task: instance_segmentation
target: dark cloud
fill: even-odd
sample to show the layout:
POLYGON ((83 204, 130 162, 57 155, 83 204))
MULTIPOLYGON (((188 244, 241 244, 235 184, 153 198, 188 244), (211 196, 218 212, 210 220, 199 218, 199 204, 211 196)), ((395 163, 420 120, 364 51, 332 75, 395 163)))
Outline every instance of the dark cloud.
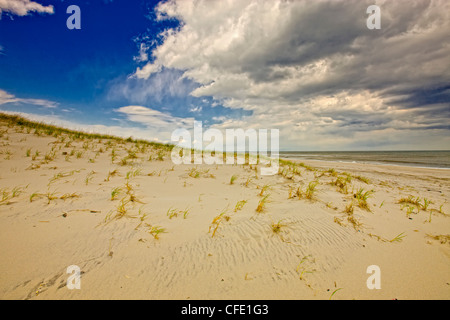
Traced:
POLYGON ((230 108, 251 110, 254 114, 243 119, 251 125, 278 125, 288 141, 299 132, 288 129, 295 127, 335 138, 351 136, 356 132, 383 132, 389 130, 441 130, 446 136, 450 117, 450 62, 450 2, 444 0, 388 1, 381 3, 381 30, 369 30, 366 25, 366 9, 373 1, 350 0, 342 1, 331 0, 313 1, 292 1, 218 2, 171 2, 159 8, 164 14, 182 20, 182 27, 168 36, 153 52, 154 59, 146 70, 158 70, 161 66, 182 70, 184 76, 199 84, 191 93, 195 97, 211 96, 230 108))

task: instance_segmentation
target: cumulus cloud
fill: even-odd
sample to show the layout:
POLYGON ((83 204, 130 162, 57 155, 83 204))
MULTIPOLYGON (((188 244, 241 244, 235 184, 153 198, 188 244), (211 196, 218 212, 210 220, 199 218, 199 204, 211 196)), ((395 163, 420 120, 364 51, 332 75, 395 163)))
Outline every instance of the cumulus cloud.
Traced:
POLYGON ((54 9, 52 5, 44 6, 34 1, 26 0, 0 0, 0 19, 3 12, 7 12, 14 15, 23 16, 27 15, 32 12, 54 14, 54 9))
POLYGON ((117 112, 126 116, 126 119, 133 122, 141 124, 146 129, 142 129, 140 136, 142 137, 145 131, 145 139, 148 139, 152 137, 157 137, 159 141, 170 142, 172 132, 175 130, 180 128, 193 129, 194 123, 194 118, 185 118, 177 117, 143 106, 125 106, 114 110, 117 112))
MULTIPOLYGON (((379 137, 379 144, 394 142, 392 130, 407 139, 406 131, 423 132, 432 136, 443 130, 448 134, 450 90, 450 65, 447 60, 450 55, 450 2, 443 0, 391 1, 374 1, 381 8, 381 30, 370 30, 366 27, 367 7, 375 3, 371 0, 265 1, 172 1, 161 2, 156 9, 158 19, 178 19, 181 23, 177 29, 165 30, 160 36, 164 40, 149 53, 152 57, 146 65, 137 69, 134 76, 141 80, 150 79, 167 69, 180 71, 180 79, 185 78, 199 84, 189 92, 194 97, 210 96, 229 108, 250 110, 253 114, 240 119, 246 127, 279 127, 283 144, 298 148, 311 145, 313 135, 317 146, 341 146, 347 148, 379 137)), ((225 127, 233 122, 224 122, 216 127, 225 127)))
POLYGON ((7 103, 16 104, 23 104, 34 105, 50 109, 58 107, 58 103, 49 100, 41 99, 23 98, 19 98, 14 95, 7 92, 1 89, 0 90, 0 105, 9 104, 7 103))

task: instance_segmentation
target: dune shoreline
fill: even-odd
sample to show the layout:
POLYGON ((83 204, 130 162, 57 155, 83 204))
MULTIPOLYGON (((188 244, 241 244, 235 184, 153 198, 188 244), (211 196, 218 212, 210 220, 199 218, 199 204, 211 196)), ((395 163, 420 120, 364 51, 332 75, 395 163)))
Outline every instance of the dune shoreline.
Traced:
POLYGON ((0 299, 287 299, 450 299, 450 202, 450 171, 443 169, 329 162, 310 160, 293 161, 281 160, 279 174, 272 176, 260 176, 258 165, 174 165, 170 159, 170 150, 161 145, 101 136, 77 135, 69 131, 48 131, 44 128, 32 128, 25 123, 9 122, 3 118, 0 122, 0 280, 0 299), (70 290, 67 286, 67 268, 72 265, 80 266, 82 288, 70 290), (369 289, 367 267, 377 265, 381 272, 381 289, 369 289))

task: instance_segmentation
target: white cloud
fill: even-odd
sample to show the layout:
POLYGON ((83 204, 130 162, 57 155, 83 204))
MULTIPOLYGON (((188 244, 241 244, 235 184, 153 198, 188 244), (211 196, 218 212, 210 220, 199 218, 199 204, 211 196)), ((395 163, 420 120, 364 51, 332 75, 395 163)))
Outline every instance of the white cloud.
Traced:
POLYGON ((0 90, 0 105, 7 104, 7 103, 18 104, 27 104, 39 106, 46 108, 50 108, 50 109, 58 107, 58 103, 51 101, 43 99, 41 99, 19 98, 1 89, 0 90))
POLYGON ((158 138, 159 141, 170 142, 172 132, 177 129, 183 128, 189 130, 193 130, 194 118, 181 118, 146 107, 142 106, 125 106, 115 110, 117 112, 126 115, 127 120, 140 124, 146 127, 146 129, 142 129, 141 138, 144 131, 145 133, 145 139, 158 138))
MULTIPOLYGON (((164 69, 180 70, 182 77, 189 78, 200 85, 189 93, 196 97, 211 96, 229 108, 251 110, 253 114, 239 120, 247 127, 281 128, 282 145, 296 147, 307 145, 314 149, 324 147, 348 147, 362 139, 380 138, 380 144, 394 140, 391 131, 400 132, 399 136, 408 130, 427 132, 445 130, 449 119, 448 103, 442 103, 446 94, 445 84, 450 83, 450 65, 447 61, 450 54, 450 2, 442 0, 406 1, 375 1, 381 7, 382 29, 374 31, 366 28, 367 6, 374 4, 372 0, 264 1, 171 1, 159 3, 156 16, 160 19, 180 19, 181 25, 178 29, 163 31, 161 44, 152 50, 152 62, 136 70, 136 77, 142 79, 154 78, 164 69), (427 99, 432 93, 442 97, 435 102, 427 99), (440 112, 441 118, 434 116, 440 112)), ((233 124, 227 120, 222 126, 233 124)))
POLYGON ((54 14, 54 9, 52 5, 44 6, 34 1, 26 0, 0 0, 0 19, 3 12, 6 12, 20 16, 23 16, 27 15, 31 12, 54 14))
POLYGON ((125 98, 131 104, 141 104, 146 105, 154 102, 155 100, 161 102, 166 97, 185 97, 193 90, 193 83, 180 77, 181 72, 175 70, 165 69, 146 79, 139 79, 135 77, 130 77, 124 81, 120 80, 112 83, 108 93, 109 98, 113 100, 125 98))
POLYGON ((143 42, 141 44, 140 42, 139 55, 139 56, 134 57, 134 60, 139 62, 143 62, 148 61, 148 57, 147 50, 149 49, 147 45, 143 42))
POLYGON ((195 113, 200 113, 202 111, 202 107, 200 106, 192 106, 189 110, 190 112, 195 113))

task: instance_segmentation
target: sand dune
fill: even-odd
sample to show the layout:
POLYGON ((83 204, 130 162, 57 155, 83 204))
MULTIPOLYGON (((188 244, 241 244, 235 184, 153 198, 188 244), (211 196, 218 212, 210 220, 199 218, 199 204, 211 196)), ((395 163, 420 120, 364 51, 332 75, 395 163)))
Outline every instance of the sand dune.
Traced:
POLYGON ((75 134, 69 132, 31 127, 27 124, 3 118, 0 124, 0 299, 329 299, 334 291, 333 299, 450 299, 450 203, 450 170, 413 168, 375 165, 341 164, 311 160, 301 164, 282 161, 279 175, 261 176, 256 165, 173 165, 168 148, 153 144, 75 134), (65 284, 69 276, 65 271, 72 264, 81 268, 81 289, 69 290, 65 284), (381 269, 381 289, 368 289, 366 268, 375 264, 381 269), (315 181, 317 185, 308 196, 307 187, 315 181), (255 210, 267 194, 262 211, 255 210), (357 198, 368 191, 366 200, 357 198), (238 177, 231 185, 230 180, 234 174, 238 177))

